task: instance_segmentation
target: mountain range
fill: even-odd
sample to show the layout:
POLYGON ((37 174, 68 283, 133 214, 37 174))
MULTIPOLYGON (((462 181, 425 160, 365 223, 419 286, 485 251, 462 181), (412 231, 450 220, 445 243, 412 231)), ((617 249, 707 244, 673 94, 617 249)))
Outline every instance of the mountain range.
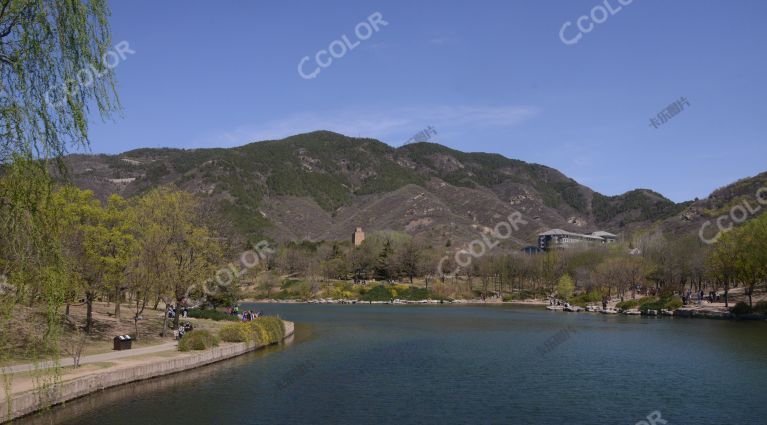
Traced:
POLYGON ((170 184, 199 195, 217 216, 224 232, 235 238, 255 240, 265 238, 278 241, 301 240, 348 240, 357 226, 367 231, 390 230, 406 232, 435 244, 463 243, 477 238, 515 211, 520 212, 527 224, 519 228, 505 244, 512 248, 536 243, 536 234, 554 227, 584 234, 600 229, 621 235, 627 231, 656 228, 675 234, 695 232, 705 220, 726 212, 733 205, 755 195, 758 189, 767 184, 767 173, 744 179, 715 191, 707 199, 676 203, 649 189, 638 189, 616 196, 603 195, 579 183, 553 168, 489 153, 465 153, 434 143, 418 142, 395 148, 374 139, 349 137, 328 131, 316 131, 279 140, 258 142, 234 148, 190 149, 142 148, 115 155, 70 155, 65 158, 72 181, 81 188, 92 189, 101 199, 115 192, 127 197, 140 194, 156 186, 170 184))

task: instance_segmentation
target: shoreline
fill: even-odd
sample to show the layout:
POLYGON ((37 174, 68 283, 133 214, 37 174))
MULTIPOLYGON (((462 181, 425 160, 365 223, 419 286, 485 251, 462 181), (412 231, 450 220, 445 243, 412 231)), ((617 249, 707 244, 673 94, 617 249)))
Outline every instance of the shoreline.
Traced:
MULTIPOLYGON (((515 305, 549 307, 549 302, 545 300, 534 299, 530 300, 498 301, 466 300, 457 300, 441 302, 437 300, 424 300, 412 301, 408 300, 382 301, 334 300, 314 300, 306 301, 290 299, 283 300, 265 299, 244 299, 240 303, 267 304, 312 304, 335 305, 456 305, 515 305)), ((628 312, 611 312, 610 314, 625 316, 666 317, 694 318, 745 321, 767 321, 767 316, 763 315, 753 314, 742 316, 736 316, 722 306, 707 306, 686 306, 669 312, 652 310, 647 314, 637 311, 631 313, 633 309, 628 312)), ((583 308, 583 312, 605 314, 598 311, 587 311, 583 308)), ((565 312, 561 309, 551 309, 549 310, 565 312)), ((614 303, 608 309, 615 310, 614 303)))
MULTIPOLYGON (((267 343, 258 345, 244 343, 226 343, 208 350, 191 352, 171 358, 154 360, 124 367, 115 367, 67 380, 63 380, 46 389, 35 389, 22 391, 0 399, 0 424, 8 422, 69 401, 87 396, 105 389, 183 372, 226 360, 266 347, 267 343)), ((283 341, 295 333, 295 323, 283 320, 285 331, 283 341)))
POLYGON ((392 304, 401 305, 502 305, 507 304, 526 305, 545 306, 549 305, 548 300, 525 300, 503 301, 489 300, 483 301, 479 299, 469 300, 457 300, 440 302, 440 300, 410 300, 380 301, 339 300, 325 299, 307 301, 292 299, 277 300, 273 299, 258 299, 248 298, 239 301, 239 303, 268 304, 345 304, 378 305, 392 304))

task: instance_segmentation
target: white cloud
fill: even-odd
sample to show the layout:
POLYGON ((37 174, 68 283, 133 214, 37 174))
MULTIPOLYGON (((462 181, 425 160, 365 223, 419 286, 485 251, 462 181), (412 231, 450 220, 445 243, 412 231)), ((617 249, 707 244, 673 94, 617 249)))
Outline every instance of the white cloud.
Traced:
POLYGON ((441 135, 453 131, 462 133, 500 127, 509 127, 518 125, 537 116, 539 112, 538 108, 525 106, 420 106, 377 110, 360 108, 329 111, 300 113, 280 119, 268 121, 258 124, 246 124, 200 141, 199 146, 236 146, 256 141, 278 139, 293 135, 318 130, 328 130, 355 137, 368 137, 378 139, 393 145, 399 145, 417 132, 429 126, 434 126, 441 135))

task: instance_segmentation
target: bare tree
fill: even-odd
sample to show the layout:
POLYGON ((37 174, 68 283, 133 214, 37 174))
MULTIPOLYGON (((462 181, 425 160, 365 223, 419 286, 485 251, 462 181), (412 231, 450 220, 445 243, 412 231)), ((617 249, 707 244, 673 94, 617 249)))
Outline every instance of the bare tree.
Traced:
POLYGON ((84 350, 87 340, 87 334, 78 327, 76 325, 74 334, 68 337, 63 340, 63 351, 73 358, 73 368, 79 368, 81 356, 84 350))

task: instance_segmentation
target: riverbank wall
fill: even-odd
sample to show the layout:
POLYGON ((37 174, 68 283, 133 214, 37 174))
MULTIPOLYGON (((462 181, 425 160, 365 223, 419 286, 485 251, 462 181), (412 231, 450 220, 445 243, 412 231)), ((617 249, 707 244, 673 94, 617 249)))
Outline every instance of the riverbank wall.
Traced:
MULTIPOLYGON (((4 423, 41 410, 50 407, 112 387, 185 371, 228 359, 256 350, 265 346, 248 343, 232 343, 208 350, 197 352, 181 357, 155 360, 143 364, 99 372, 55 384, 49 388, 33 390, 11 396, 0 401, 0 423, 4 423)), ((283 321, 285 329, 285 338, 293 335, 295 327, 293 322, 283 321)))

